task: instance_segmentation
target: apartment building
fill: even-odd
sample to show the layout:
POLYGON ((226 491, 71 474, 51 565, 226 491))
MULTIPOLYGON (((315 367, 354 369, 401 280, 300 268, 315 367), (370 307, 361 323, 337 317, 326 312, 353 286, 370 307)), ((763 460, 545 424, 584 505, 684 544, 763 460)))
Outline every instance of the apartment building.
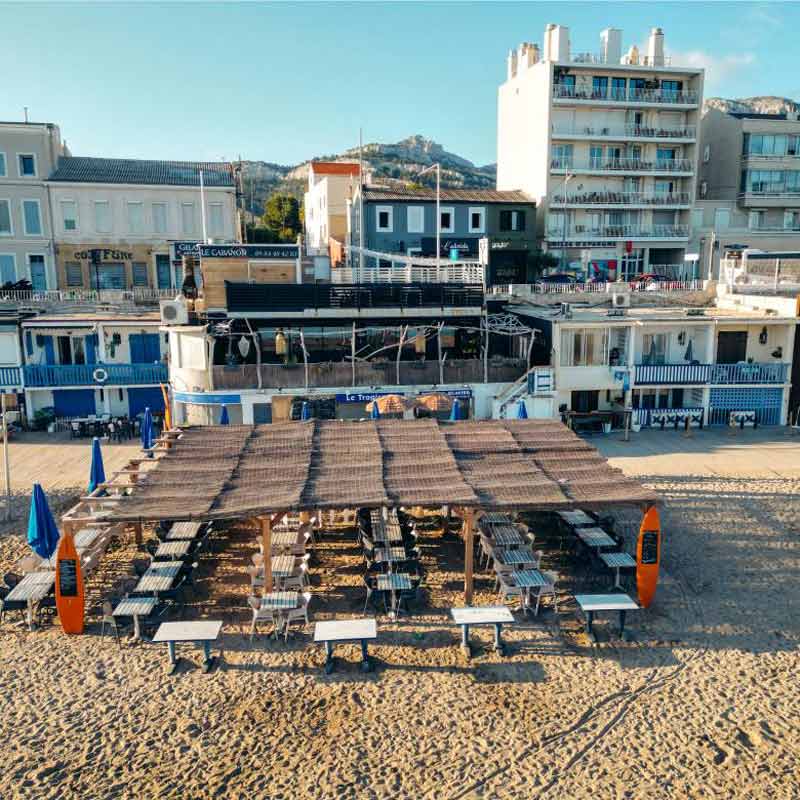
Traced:
POLYGON ((51 123, 0 122, 0 285, 13 284, 22 280, 29 280, 35 290, 55 289, 57 285, 52 237, 52 225, 46 180, 60 157, 68 154, 57 126, 51 123))
POLYGON ((237 213, 235 176, 231 164, 74 157, 61 157, 47 182, 52 212, 56 270, 58 287, 64 289, 154 289, 169 290, 180 288, 182 281, 182 266, 175 253, 174 242, 200 242, 203 238, 203 200, 205 204, 206 238, 220 243, 237 241, 239 228, 237 213), (203 199, 200 192, 200 172, 204 183, 203 199))
POLYGON ((704 70, 672 64, 666 53, 662 29, 652 28, 644 54, 634 44, 623 54, 621 30, 609 28, 601 32, 600 53, 573 53, 567 27, 549 24, 545 31, 543 48, 527 42, 508 54, 506 80, 498 90, 498 189, 522 189, 538 201, 540 232, 546 250, 561 259, 560 270, 595 279, 629 278, 642 273, 656 273, 674 277, 686 276, 684 261, 688 242, 698 156, 697 137, 703 90, 704 70))
POLYGON ((698 168, 697 200, 693 221, 693 245, 699 251, 706 274, 716 275, 719 262, 726 250, 747 248, 768 251, 797 251, 800 247, 800 119, 788 113, 773 114, 709 109, 702 117, 700 130, 701 156, 698 168))
POLYGON ((307 250, 316 254, 328 254, 328 242, 331 237, 340 241, 344 240, 347 230, 347 202, 353 195, 359 183, 360 168, 358 163, 312 161, 309 166, 307 190, 304 195, 304 225, 307 250))

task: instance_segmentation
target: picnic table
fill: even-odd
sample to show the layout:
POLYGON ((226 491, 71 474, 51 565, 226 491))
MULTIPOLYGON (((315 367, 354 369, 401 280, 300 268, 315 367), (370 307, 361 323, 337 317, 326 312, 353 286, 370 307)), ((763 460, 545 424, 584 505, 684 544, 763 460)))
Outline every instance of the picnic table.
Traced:
POLYGON ((523 590, 524 594, 523 601, 523 607, 526 613, 530 608, 530 590, 533 588, 540 588, 548 583, 547 579, 539 570, 533 569, 515 571, 510 574, 510 578, 515 585, 523 590))
POLYGON ((451 615, 454 623, 462 627, 462 641, 461 646, 467 658, 471 658, 472 650, 469 639, 469 627, 476 625, 492 625, 494 629, 494 650, 501 655, 505 655, 505 647, 502 641, 501 634, 502 625, 515 622, 509 609, 504 605, 497 606, 459 607, 451 608, 451 615))
POLYGON ((583 594, 575 595, 576 601, 586 616, 586 632, 591 640, 595 641, 593 627, 594 613, 601 611, 618 611, 619 629, 619 636, 624 639, 624 629, 626 613, 629 610, 639 610, 639 606, 630 596, 624 593, 614 593, 612 594, 583 594))
POLYGON ((156 562, 150 565, 142 576, 136 586, 134 592, 140 594, 156 594, 160 592, 168 591, 171 588, 175 578, 182 567, 182 563, 156 562))
POLYGON ((501 548, 494 549, 494 559, 503 565, 510 566, 526 563, 535 563, 536 559, 531 548, 527 546, 513 549, 501 548))
POLYGON ((222 621, 204 620, 200 621, 192 621, 166 622, 161 624, 152 640, 155 643, 167 642, 171 674, 176 671, 180 660, 176 655, 176 643, 193 642, 202 645, 204 653, 203 672, 208 673, 214 666, 216 659, 211 654, 211 647, 218 639, 223 625, 222 621))
POLYGON ((154 560, 177 560, 186 557, 189 553, 192 544, 191 540, 175 540, 160 543, 154 555, 154 560))
POLYGON ((139 641, 141 638, 140 623, 140 618, 149 616, 157 604, 157 598, 153 597, 129 597, 122 599, 112 611, 112 616, 117 617, 132 617, 134 628, 134 641, 139 641))
POLYGON ((404 573, 390 573, 377 576, 377 589, 381 591, 386 591, 390 592, 391 600, 391 608, 390 615, 397 616, 399 612, 399 591, 412 589, 412 583, 409 575, 404 573))
POLYGON ((606 566, 615 571, 615 577, 614 588, 621 588, 620 579, 620 570, 623 568, 631 568, 636 567, 637 563, 635 559, 629 554, 625 552, 608 552, 599 554, 606 566))
POLYGON ((198 536, 202 523, 196 522, 175 522, 166 537, 166 541, 193 539, 198 536))
POLYGON ((33 606, 48 595, 55 582, 55 570, 29 572, 7 595, 6 601, 23 601, 27 602, 26 618, 29 630, 33 630, 33 606))
POLYGON ((314 641, 324 644, 326 656, 325 669, 326 674, 332 673, 335 665, 333 653, 335 645, 350 642, 356 642, 360 644, 362 657, 361 666, 362 671, 367 672, 371 670, 371 665, 368 654, 368 641, 377 640, 377 626, 374 618, 358 618, 347 620, 334 620, 315 623, 314 641))

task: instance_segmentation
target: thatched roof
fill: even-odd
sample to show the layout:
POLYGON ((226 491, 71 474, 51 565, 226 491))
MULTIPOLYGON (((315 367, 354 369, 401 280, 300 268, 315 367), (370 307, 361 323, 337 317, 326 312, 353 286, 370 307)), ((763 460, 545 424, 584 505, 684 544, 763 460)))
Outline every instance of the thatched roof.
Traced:
POLYGON ((411 505, 425 506, 456 505, 501 510, 595 508, 656 503, 656 494, 613 467, 592 447, 556 420, 507 420, 448 422, 425 420, 312 421, 253 426, 188 427, 155 468, 140 479, 132 496, 122 500, 114 511, 114 521, 175 520, 251 517, 280 511, 411 505))

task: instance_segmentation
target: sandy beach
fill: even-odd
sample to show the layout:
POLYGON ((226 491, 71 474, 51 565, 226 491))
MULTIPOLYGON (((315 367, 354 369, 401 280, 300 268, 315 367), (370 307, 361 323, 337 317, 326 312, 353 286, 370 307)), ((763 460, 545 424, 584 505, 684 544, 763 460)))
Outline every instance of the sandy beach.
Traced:
MULTIPOLYGON (((560 572, 558 613, 548 600, 538 618, 522 618, 505 635, 511 651, 503 659, 489 650, 490 632, 476 628, 472 637, 481 647, 470 663, 458 649, 459 631, 449 621, 448 608, 461 602, 464 549, 457 538, 426 531, 420 542, 428 577, 425 607, 394 624, 381 616, 373 673, 361 674, 355 647, 341 648, 338 670, 328 677, 310 628, 278 643, 264 629, 250 644, 246 565, 255 547, 255 529, 240 525, 215 538, 215 553, 202 557, 196 594, 186 607, 185 617, 224 619, 224 656, 211 675, 201 673, 197 649, 185 650, 188 661, 170 678, 164 646, 116 644, 113 635, 100 636, 99 604, 129 570, 136 551, 130 539, 115 542, 89 585, 90 626, 85 636, 67 637, 51 622, 31 634, 9 615, 0 629, 0 794, 5 797, 42 798, 429 798, 790 798, 800 796, 797 674, 800 633, 800 441, 773 430, 741 433, 641 434, 632 442, 592 440, 614 464, 660 492, 665 543, 662 578, 653 608, 628 616, 634 642, 623 642, 613 635, 609 619, 599 623, 599 646, 590 646, 571 595, 575 590, 604 588, 560 542, 550 518, 535 515, 529 521, 545 551, 544 567, 560 572)), ((364 612, 363 567, 352 532, 337 531, 324 535, 311 562, 314 620, 364 612)), ((4 571, 26 550, 23 519, 0 539, 0 567, 4 571)), ((483 571, 476 582, 476 604, 493 601, 493 578, 483 571)), ((631 550, 638 519, 628 513, 617 518, 631 550)), ((71 482, 77 495, 88 471, 81 462, 71 482)), ((68 498, 71 473, 61 471, 56 489, 68 498)))

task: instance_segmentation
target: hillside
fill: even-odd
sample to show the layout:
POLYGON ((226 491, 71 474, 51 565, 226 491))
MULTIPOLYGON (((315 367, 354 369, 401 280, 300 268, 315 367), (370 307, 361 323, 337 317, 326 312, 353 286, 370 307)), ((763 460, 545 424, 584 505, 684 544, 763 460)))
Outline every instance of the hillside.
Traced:
MULTIPOLYGON (((443 187, 457 188, 461 187, 494 188, 496 175, 495 165, 476 166, 469 160, 448 151, 441 145, 420 135, 413 135, 394 144, 370 143, 363 146, 363 158, 366 172, 371 173, 374 179, 384 182, 398 181, 407 182, 415 179, 420 171, 436 162, 442 165, 441 179, 443 187)), ((308 169, 311 160, 338 160, 353 161, 359 159, 358 147, 336 154, 325 154, 293 166, 287 166, 261 161, 242 161, 244 194, 247 208, 254 213, 260 214, 268 197, 275 192, 286 192, 301 199, 307 183, 308 169)))
POLYGON ((778 114, 782 113, 797 114, 800 110, 800 106, 797 102, 785 97, 769 96, 757 96, 748 98, 728 99, 716 97, 707 98, 704 105, 706 109, 712 108, 724 112, 746 112, 770 114, 778 114))

